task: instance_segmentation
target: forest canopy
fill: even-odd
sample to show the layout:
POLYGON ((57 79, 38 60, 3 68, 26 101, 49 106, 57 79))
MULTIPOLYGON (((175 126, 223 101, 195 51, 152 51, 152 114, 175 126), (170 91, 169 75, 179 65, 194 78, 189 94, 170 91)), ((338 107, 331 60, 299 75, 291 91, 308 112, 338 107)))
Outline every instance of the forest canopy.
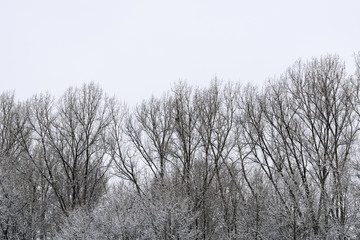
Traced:
POLYGON ((344 62, 337 56, 330 55, 305 61, 298 60, 280 76, 269 81, 261 88, 213 79, 207 87, 200 88, 181 81, 174 83, 170 90, 161 96, 154 96, 131 108, 116 97, 111 97, 93 82, 79 87, 71 87, 58 99, 49 94, 38 94, 25 101, 17 101, 14 92, 3 92, 0 96, 0 238, 6 239, 256 239, 360 239, 360 175, 359 140, 360 118, 360 53, 355 56, 355 73, 347 73, 344 62))

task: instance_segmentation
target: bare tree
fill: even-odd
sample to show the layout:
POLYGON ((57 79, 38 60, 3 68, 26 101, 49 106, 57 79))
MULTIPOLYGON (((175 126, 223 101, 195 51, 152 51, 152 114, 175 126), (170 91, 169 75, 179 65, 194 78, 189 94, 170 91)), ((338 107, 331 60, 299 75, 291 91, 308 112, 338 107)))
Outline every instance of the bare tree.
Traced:
POLYGON ((232 194, 229 190, 231 178, 227 172, 231 168, 227 168, 229 161, 229 157, 233 148, 235 145, 233 128, 235 120, 236 102, 237 86, 230 83, 224 86, 215 78, 208 89, 199 90, 195 96, 194 106, 198 114, 198 119, 197 129, 200 139, 200 144, 203 154, 203 158, 199 161, 204 161, 203 178, 203 184, 199 190, 203 193, 201 202, 205 202, 206 193, 208 186, 212 183, 212 179, 216 178, 216 188, 219 192, 222 216, 222 220, 225 226, 224 229, 229 238, 231 234, 236 234, 236 205, 231 205, 232 194))
POLYGON ((337 57, 328 56, 320 59, 315 59, 305 64, 299 62, 284 75, 280 81, 269 84, 264 94, 258 98, 257 108, 253 103, 248 104, 247 111, 247 122, 245 126, 245 137, 251 145, 252 152, 251 156, 272 184, 274 190, 288 215, 289 233, 293 238, 319 236, 324 238, 330 236, 346 236, 347 183, 346 173, 348 169, 351 149, 354 142, 358 127, 358 122, 355 118, 352 104, 354 95, 348 78, 344 72, 344 67, 337 57))
POLYGON ((115 168, 114 171, 115 176, 119 177, 134 184, 135 188, 140 195, 142 191, 141 189, 139 163, 136 155, 136 151, 133 147, 131 140, 127 138, 126 131, 126 122, 129 116, 129 111, 126 106, 115 101, 111 105, 111 126, 109 132, 109 150, 111 158, 115 168))
POLYGON ((46 209, 44 202, 46 198, 47 186, 42 185, 39 176, 34 169, 33 165, 26 157, 23 150, 23 142, 30 142, 30 131, 28 125, 26 114, 24 110, 23 104, 15 102, 14 93, 4 93, 0 95, 0 203, 0 223, 1 231, 0 236, 4 239, 37 239, 39 231, 41 238, 44 234, 46 226, 44 213, 46 209))
POLYGON ((157 99, 153 97, 148 101, 144 101, 141 105, 136 108, 134 116, 129 118, 126 127, 126 133, 137 150, 144 162, 149 168, 156 179, 163 180, 166 174, 166 166, 169 161, 169 157, 171 144, 171 138, 173 133, 172 122, 172 112, 168 105, 170 100, 168 96, 165 95, 162 99, 157 99))
POLYGON ((103 193, 107 179, 107 172, 110 162, 107 157, 106 134, 111 119, 110 117, 108 104, 109 100, 103 93, 101 89, 93 84, 88 84, 79 89, 69 89, 56 106, 49 96, 42 96, 33 98, 29 110, 31 117, 30 121, 34 131, 35 147, 27 146, 29 156, 42 176, 51 186, 58 201, 60 207, 64 213, 78 206, 85 205, 91 206, 103 193))
POLYGON ((181 175, 182 182, 186 185, 187 191, 189 194, 190 188, 191 170, 195 157, 196 151, 200 142, 199 137, 196 132, 196 124, 198 119, 198 115, 193 104, 193 99, 192 88, 184 82, 178 82, 172 89, 173 96, 172 104, 170 105, 174 121, 173 126, 174 131, 172 156, 175 165, 181 175))
POLYGON ((344 65, 337 56, 327 56, 304 62, 298 61, 281 76, 268 82, 262 90, 250 85, 244 88, 232 83, 225 84, 215 79, 207 88, 193 88, 185 82, 178 82, 161 98, 152 97, 131 110, 114 98, 110 98, 95 84, 85 84, 79 88, 69 88, 61 98, 56 100, 49 94, 36 95, 24 103, 16 102, 13 92, 0 94, 0 239, 67 239, 80 238, 103 239, 333 239, 352 239, 360 236, 359 185, 360 169, 358 139, 360 119, 360 53, 355 55, 356 72, 348 76, 344 65), (107 183, 111 173, 122 180, 107 183))
POLYGON ((299 107, 298 112, 299 119, 303 121, 306 127, 304 133, 303 141, 308 143, 305 148, 305 155, 309 160, 313 170, 309 172, 314 175, 317 184, 319 188, 320 194, 318 201, 317 223, 319 224, 319 234, 326 237, 329 230, 335 231, 336 236, 346 236, 347 212, 347 202, 346 198, 348 189, 348 181, 347 174, 351 156, 350 154, 359 127, 359 123, 354 114, 355 113, 353 104, 355 95, 354 89, 351 87, 349 78, 346 76, 344 64, 339 61, 338 57, 327 56, 316 61, 316 59, 304 66, 304 70, 296 69, 289 74, 295 89, 294 98, 299 107))

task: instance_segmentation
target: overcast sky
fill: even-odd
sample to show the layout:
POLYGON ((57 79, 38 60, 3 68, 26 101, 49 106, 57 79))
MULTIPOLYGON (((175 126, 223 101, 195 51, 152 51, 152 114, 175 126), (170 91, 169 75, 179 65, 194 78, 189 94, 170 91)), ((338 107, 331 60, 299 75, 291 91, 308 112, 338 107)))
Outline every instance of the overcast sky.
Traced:
POLYGON ((131 0, 125 1, 53 0, 36 1, 0 0, 0 92, 15 89, 18 99, 26 99, 36 93, 47 91, 59 97, 69 86, 79 86, 83 83, 93 81, 99 84, 110 95, 116 94, 118 98, 132 105, 154 94, 158 96, 170 88, 171 84, 180 79, 185 80, 193 86, 206 86, 215 76, 224 80, 239 81, 243 83, 251 82, 261 85, 267 78, 279 75, 298 58, 306 59, 330 53, 336 53, 346 61, 350 71, 353 63, 353 53, 360 50, 360 0, 325 1, 311 0, 293 1, 289 0, 235 1, 220 0, 216 1, 198 1, 194 0, 164 1, 153 0, 141 1, 131 0))

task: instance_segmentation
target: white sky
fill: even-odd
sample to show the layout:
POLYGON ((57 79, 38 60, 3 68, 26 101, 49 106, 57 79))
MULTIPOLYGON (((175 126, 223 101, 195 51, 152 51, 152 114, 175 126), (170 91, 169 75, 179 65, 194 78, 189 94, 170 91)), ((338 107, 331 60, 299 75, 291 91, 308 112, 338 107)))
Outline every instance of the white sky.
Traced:
POLYGON ((126 1, 52 0, 36 1, 0 0, 0 92, 15 89, 18 99, 26 99, 36 93, 47 91, 59 97, 69 86, 79 86, 83 83, 93 81, 99 84, 110 95, 116 94, 118 98, 132 105, 154 94, 158 96, 169 89, 175 81, 182 79, 195 86, 205 86, 216 76, 221 79, 234 81, 251 82, 261 85, 268 77, 279 75, 298 58, 306 59, 330 53, 336 53, 346 61, 349 71, 353 63, 353 53, 360 50, 360 0, 329 1, 311 0, 294 1, 290 0, 235 1, 225 0, 212 1, 188 0, 168 1, 150 0, 144 1, 130 0, 126 1))

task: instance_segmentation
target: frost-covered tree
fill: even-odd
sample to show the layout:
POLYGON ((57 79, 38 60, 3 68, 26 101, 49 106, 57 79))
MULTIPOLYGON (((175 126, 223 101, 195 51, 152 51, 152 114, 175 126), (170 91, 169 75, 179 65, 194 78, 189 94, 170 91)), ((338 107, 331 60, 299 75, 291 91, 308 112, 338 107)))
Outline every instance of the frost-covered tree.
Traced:
POLYGON ((343 62, 336 56, 330 55, 305 61, 298 61, 282 75, 269 81, 262 89, 250 85, 243 87, 236 83, 225 83, 216 79, 207 87, 195 88, 184 82, 178 82, 160 98, 153 97, 130 109, 114 98, 110 98, 95 84, 85 84, 79 88, 69 88, 58 100, 49 94, 39 94, 24 102, 15 102, 14 94, 6 92, 0 95, 0 238, 8 239, 203 239, 355 239, 360 237, 360 180, 359 140, 360 106, 360 55, 355 54, 355 74, 347 73, 343 62))

